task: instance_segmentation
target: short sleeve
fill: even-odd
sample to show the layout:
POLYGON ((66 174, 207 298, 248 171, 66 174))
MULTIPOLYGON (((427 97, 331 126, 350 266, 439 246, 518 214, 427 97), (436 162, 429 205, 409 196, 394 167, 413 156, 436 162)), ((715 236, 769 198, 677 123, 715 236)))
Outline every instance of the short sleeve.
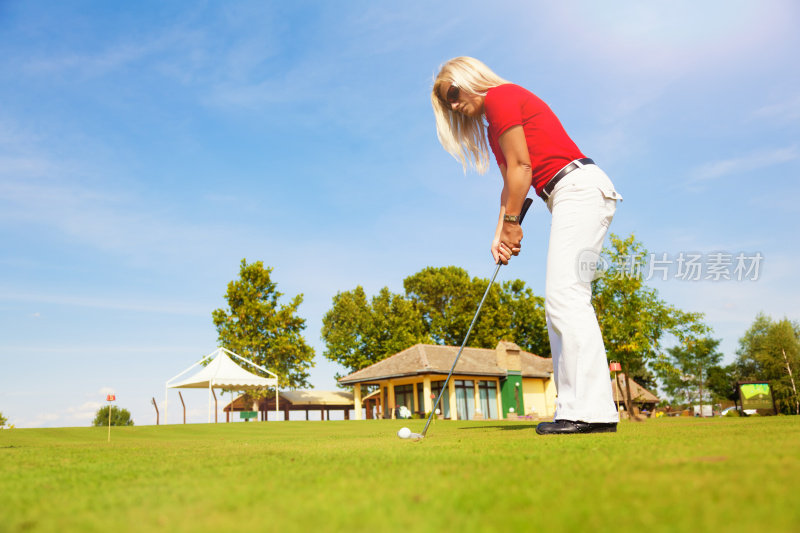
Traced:
POLYGON ((507 130, 512 127, 523 124, 522 114, 523 96, 518 90, 518 86, 511 84, 506 84, 490 89, 485 96, 484 105, 484 111, 495 141, 507 130))

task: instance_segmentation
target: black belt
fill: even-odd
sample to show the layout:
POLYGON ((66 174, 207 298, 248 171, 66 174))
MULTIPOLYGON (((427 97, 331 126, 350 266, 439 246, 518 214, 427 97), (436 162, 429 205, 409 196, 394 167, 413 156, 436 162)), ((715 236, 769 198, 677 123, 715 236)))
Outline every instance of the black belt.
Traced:
POLYGON ((572 162, 560 170, 544 187, 538 194, 546 203, 557 183, 571 172, 579 168, 583 165, 590 165, 595 163, 591 158, 582 158, 572 162))

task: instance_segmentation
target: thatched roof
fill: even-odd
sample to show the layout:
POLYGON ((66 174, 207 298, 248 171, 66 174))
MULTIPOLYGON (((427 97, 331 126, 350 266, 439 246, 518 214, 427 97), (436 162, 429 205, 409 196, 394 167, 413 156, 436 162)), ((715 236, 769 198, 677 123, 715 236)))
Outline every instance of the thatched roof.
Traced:
MULTIPOLYGON (((352 373, 338 380, 343 385, 373 382, 393 378, 430 374, 440 374, 447 375, 458 352, 458 347, 423 344, 417 344, 370 366, 352 373)), ((518 346, 509 342, 501 342, 496 349, 471 348, 465 347, 454 370, 456 374, 464 375, 505 377, 509 370, 498 365, 498 350, 505 350, 510 353, 519 353, 522 377, 549 378, 553 371, 551 359, 542 357, 520 350, 518 346)))
MULTIPOLYGON (((651 392, 640 385, 634 380, 630 380, 631 400, 634 403, 657 403, 661 400, 651 392)), ((625 384, 626 374, 621 372, 618 374, 619 380, 619 388, 616 381, 612 376, 612 389, 615 402, 623 402, 627 395, 627 389, 625 384)))

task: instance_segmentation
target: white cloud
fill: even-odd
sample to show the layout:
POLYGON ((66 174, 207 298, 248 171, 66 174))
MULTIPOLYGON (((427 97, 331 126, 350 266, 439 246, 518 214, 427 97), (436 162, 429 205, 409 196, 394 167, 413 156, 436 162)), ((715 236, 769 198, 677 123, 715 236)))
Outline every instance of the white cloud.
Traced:
POLYGON ((206 242, 235 242, 238 232, 226 226, 224 221, 213 219, 194 224, 172 214, 168 208, 155 205, 133 191, 113 188, 109 183, 104 183, 102 189, 81 183, 80 175, 97 175, 97 171, 76 168, 70 161, 57 161, 43 154, 36 157, 4 159, 12 163, 8 167, 0 165, 0 221, 53 230, 68 238, 71 242, 86 245, 108 253, 122 255, 137 264, 158 262, 168 259, 180 259, 195 254, 192 258, 198 261, 197 252, 202 252, 204 258, 214 255, 212 250, 206 250, 206 242))
POLYGON ((744 156, 710 162, 691 170, 690 175, 693 181, 704 181, 716 179, 729 175, 747 172, 783 163, 797 159, 799 154, 796 146, 758 151, 744 156))
POLYGON ((103 402, 89 401, 77 406, 72 406, 53 412, 40 413, 30 420, 20 420, 16 427, 26 427, 30 428, 43 427, 62 427, 89 426, 94 418, 98 409, 103 406, 103 402))
POLYGON ((110 387, 102 387, 98 392, 99 395, 104 396, 110 394, 115 394, 115 389, 110 387))
POLYGON ((800 93, 795 96, 780 102, 764 106, 759 108, 753 112, 753 118, 764 119, 776 118, 782 121, 790 121, 800 119, 800 93))
POLYGON ((29 423, 22 422, 27 427, 40 427, 50 425, 49 423, 54 422, 60 419, 60 415, 53 413, 40 413, 29 423))
MULTIPOLYGON (((9 287, 4 287, 0 294, 0 301, 13 301, 28 302, 103 309, 192 316, 203 316, 207 314, 206 306, 193 303, 152 300, 132 300, 124 296, 114 297, 105 297, 77 296, 66 294, 55 294, 51 291, 40 293, 16 291, 9 287)), ((42 315, 37 312, 30 316, 38 318, 42 315)))
POLYGON ((48 50, 48 54, 44 56, 26 58, 22 70, 28 74, 50 76, 58 74, 80 75, 88 77, 101 76, 164 53, 169 53, 177 49, 186 53, 190 52, 191 33, 178 28, 160 33, 154 31, 148 35, 137 34, 134 39, 117 41, 96 50, 79 53, 69 52, 58 54, 48 50))
POLYGON ((562 44, 583 49, 596 60, 603 61, 622 72, 657 74, 667 71, 678 72, 691 71, 701 65, 740 65, 744 55, 751 55, 764 48, 775 45, 779 35, 792 35, 796 7, 790 2, 772 2, 769 8, 742 0, 699 3, 686 0, 666 3, 629 1, 616 2, 614 7, 599 2, 553 3, 544 9, 556 20, 554 27, 580 27, 581 31, 572 32, 562 44))

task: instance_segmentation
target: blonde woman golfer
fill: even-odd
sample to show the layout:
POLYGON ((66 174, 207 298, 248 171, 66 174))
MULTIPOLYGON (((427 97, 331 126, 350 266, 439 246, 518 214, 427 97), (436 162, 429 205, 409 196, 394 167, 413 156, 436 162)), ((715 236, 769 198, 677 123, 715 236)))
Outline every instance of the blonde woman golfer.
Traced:
POLYGON ((498 76, 478 59, 459 57, 444 63, 435 79, 431 96, 440 143, 466 168, 471 165, 481 174, 487 170, 491 148, 503 178, 499 215, 491 250, 494 260, 507 264, 511 256, 519 254, 523 235, 518 219, 525 198, 531 186, 543 200, 552 216, 547 261, 545 309, 557 391, 555 421, 540 423, 535 431, 540 434, 615 432, 619 417, 613 401, 604 343, 591 302, 591 276, 579 270, 579 257, 598 256, 620 197, 606 174, 576 146, 548 106, 533 93, 498 76))

